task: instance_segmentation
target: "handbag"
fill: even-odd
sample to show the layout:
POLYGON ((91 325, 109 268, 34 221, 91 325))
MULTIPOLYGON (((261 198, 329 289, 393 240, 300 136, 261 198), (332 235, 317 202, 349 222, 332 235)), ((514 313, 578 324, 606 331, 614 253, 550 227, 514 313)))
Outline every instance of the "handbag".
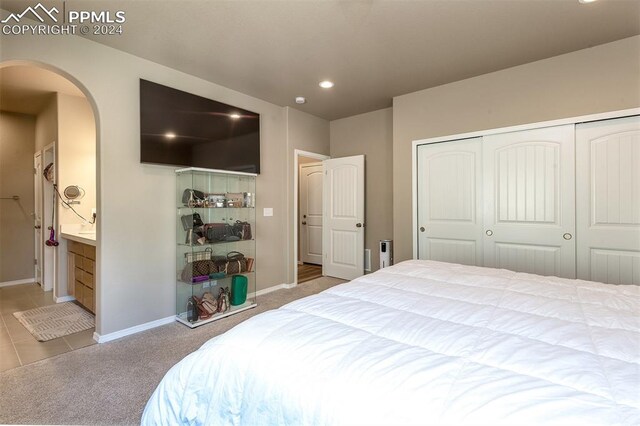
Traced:
POLYGON ((226 238, 232 236, 232 230, 230 225, 225 223, 209 223, 204 225, 203 231, 207 242, 215 242, 228 241, 226 238))
POLYGON ((215 262, 211 258, 206 260, 196 260, 192 262, 188 262, 183 269, 181 276, 181 281, 188 283, 196 283, 207 280, 209 279, 209 275, 213 273, 218 272, 218 267, 215 262))
POLYGON ((251 223, 238 220, 232 227, 233 236, 237 236, 241 240, 252 240, 251 223))
POLYGON ((182 196, 182 202, 185 206, 194 207, 203 207, 205 203, 205 198, 206 200, 205 194, 201 191, 196 190, 192 189, 184 189, 182 196))
POLYGON ((203 226, 204 224, 199 213, 193 213, 193 214, 181 216, 181 220, 184 230, 194 229, 194 228, 203 226))
POLYGON ((249 266, 253 266, 253 259, 245 257, 241 252, 233 251, 228 253, 225 259, 221 259, 214 261, 218 269, 218 272, 223 272, 228 275, 231 275, 246 272, 250 272, 249 266))
POLYGON ((226 206, 229 207, 239 208, 244 206, 244 193, 227 193, 225 194, 226 202, 226 206))

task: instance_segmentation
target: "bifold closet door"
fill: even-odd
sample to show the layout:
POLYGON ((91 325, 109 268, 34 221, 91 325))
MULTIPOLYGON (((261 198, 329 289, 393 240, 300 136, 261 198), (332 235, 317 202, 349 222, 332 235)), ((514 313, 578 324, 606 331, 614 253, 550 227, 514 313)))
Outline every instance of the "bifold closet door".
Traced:
POLYGON ((577 187, 577 225, 578 235, 577 268, 579 278, 607 283, 640 285, 640 116, 580 124, 576 128, 577 187))
POLYGON ((575 174, 574 125, 568 125, 493 135, 483 137, 484 227, 484 266, 545 275, 575 278, 575 174))
POLYGON ((418 174, 417 178, 418 210, 418 258, 472 265, 482 265, 482 182, 481 137, 472 139, 422 145, 418 146, 418 174))

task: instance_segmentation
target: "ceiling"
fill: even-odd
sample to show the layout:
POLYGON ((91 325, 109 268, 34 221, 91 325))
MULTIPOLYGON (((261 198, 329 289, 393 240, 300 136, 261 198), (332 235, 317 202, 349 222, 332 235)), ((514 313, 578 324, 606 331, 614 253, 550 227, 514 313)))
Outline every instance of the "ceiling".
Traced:
MULTIPOLYGON (((124 11, 126 16, 122 35, 92 36, 95 41, 282 106, 290 106, 330 120, 391 106, 393 97, 640 34, 640 0, 603 0, 589 4, 581 4, 576 0, 509 0, 339 1, 324 0, 300 1, 109 0, 66 0, 65 10, 124 11), (328 91, 318 88, 321 79, 332 79, 336 86, 328 91), (309 101, 303 105, 295 105, 295 96, 304 96, 309 101)), ((0 7, 13 12, 21 12, 29 1, 1 0, 0 7)))
POLYGON ((40 68, 22 65, 0 68, 0 110, 33 115, 39 114, 46 105, 51 96, 56 92, 74 96, 85 96, 73 83, 56 73, 40 68))

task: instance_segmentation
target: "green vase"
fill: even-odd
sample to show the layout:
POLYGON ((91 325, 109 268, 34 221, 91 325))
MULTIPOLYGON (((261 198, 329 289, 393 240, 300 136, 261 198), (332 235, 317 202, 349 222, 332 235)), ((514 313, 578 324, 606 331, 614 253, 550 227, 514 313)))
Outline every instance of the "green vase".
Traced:
POLYGON ((246 302, 248 283, 248 278, 243 275, 233 275, 231 285, 231 293, 230 304, 234 306, 241 305, 246 302))

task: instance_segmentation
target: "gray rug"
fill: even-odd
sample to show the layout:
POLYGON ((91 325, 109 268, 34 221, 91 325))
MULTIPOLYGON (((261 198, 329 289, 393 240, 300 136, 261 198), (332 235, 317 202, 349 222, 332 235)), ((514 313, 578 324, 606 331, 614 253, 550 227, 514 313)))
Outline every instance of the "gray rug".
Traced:
POLYGON ((20 323, 39 341, 43 342, 75 333, 93 328, 95 324, 93 315, 74 303, 70 302, 63 303, 41 307, 25 311, 17 312, 13 314, 20 323))

